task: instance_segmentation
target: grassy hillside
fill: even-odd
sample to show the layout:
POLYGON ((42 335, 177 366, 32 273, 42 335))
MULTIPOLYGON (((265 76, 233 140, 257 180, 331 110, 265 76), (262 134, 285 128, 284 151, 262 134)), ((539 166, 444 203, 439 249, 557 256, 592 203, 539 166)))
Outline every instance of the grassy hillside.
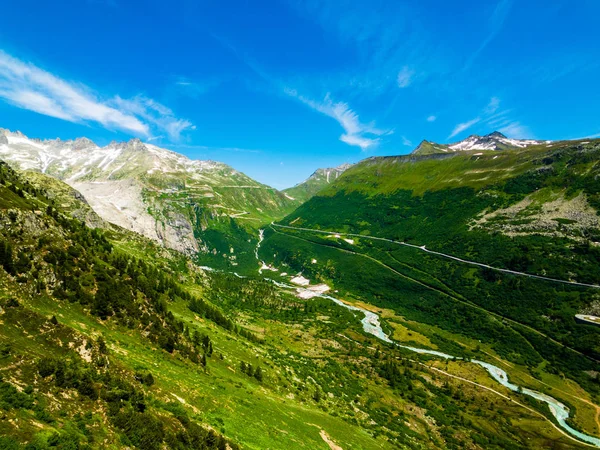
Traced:
POLYGON ((346 170, 352 166, 349 164, 344 164, 335 168, 317 169, 309 178, 293 187, 283 190, 282 192, 293 199, 299 204, 304 203, 318 193, 328 185, 333 182, 346 170))
MULTIPOLYGON (((202 271, 183 255, 163 249, 148 239, 117 229, 91 229, 69 214, 85 206, 57 202, 56 185, 42 183, 42 190, 4 165, 0 166, 0 392, 0 448, 237 448, 330 448, 330 443, 346 449, 407 448, 539 448, 552 444, 560 448, 580 448, 579 444, 555 430, 543 408, 513 394, 491 391, 460 381, 467 364, 459 361, 443 363, 386 346, 363 333, 357 316, 325 299, 302 300, 266 280, 245 278, 225 273, 202 271)), ((481 371, 475 376, 480 386, 495 384, 481 371)), ((389 317, 399 333, 403 328, 389 317)), ((422 334, 410 331, 415 340, 422 334)))
MULTIPOLYGON (((288 271, 300 271, 316 282, 326 282, 345 296, 350 296, 377 307, 390 309, 414 330, 419 329, 435 346, 457 353, 456 342, 472 342, 470 349, 488 347, 502 360, 540 380, 555 374, 575 381, 597 405, 600 400, 600 388, 597 367, 600 357, 600 328, 575 322, 574 315, 583 311, 598 311, 600 290, 517 276, 466 264, 423 251, 421 247, 500 268, 597 285, 600 280, 600 231, 597 212, 600 206, 600 140, 590 142, 558 143, 516 151, 474 152, 454 156, 369 158, 345 172, 337 181, 283 220, 283 225, 354 234, 359 236, 328 235, 274 227, 268 231, 260 252, 268 263, 288 267, 288 271), (411 247, 370 239, 366 236, 381 237, 416 245, 411 247), (446 332, 452 336, 451 340, 438 340, 446 332)), ((581 427, 586 422, 590 433, 600 434, 599 424, 594 423, 595 409, 575 416, 581 427)))

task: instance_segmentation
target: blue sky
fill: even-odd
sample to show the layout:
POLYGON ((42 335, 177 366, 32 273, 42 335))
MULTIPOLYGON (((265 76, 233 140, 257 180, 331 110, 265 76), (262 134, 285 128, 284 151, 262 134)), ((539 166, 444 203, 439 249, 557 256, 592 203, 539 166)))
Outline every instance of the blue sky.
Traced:
POLYGON ((251 0, 187 1, 64 0, 57 2, 22 0, 3 4, 0 31, 0 127, 20 130, 31 137, 67 139, 86 135, 100 144, 137 137, 195 158, 220 160, 278 189, 301 181, 317 169, 374 156, 409 153, 423 139, 451 143, 474 133, 483 134, 496 130, 517 138, 569 139, 600 135, 600 26, 600 3, 594 0, 564 1, 437 1, 405 2, 398 0, 251 0))

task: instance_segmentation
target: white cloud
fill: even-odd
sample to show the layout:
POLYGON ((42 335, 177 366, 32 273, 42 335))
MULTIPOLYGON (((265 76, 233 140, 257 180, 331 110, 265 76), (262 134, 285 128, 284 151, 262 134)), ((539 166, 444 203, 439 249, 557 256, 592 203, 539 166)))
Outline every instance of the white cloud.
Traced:
POLYGON ((412 83, 415 71, 407 66, 404 66, 399 72, 397 76, 397 83, 399 88, 405 88, 411 85, 412 83))
POLYGON ((157 140, 159 140, 165 137, 164 135, 159 135, 157 136, 153 136, 146 139, 146 142, 151 142, 157 140))
POLYGON ((377 145, 380 140, 380 136, 392 134, 392 130, 385 130, 376 128, 374 123, 366 124, 361 122, 357 113, 351 109, 347 103, 341 102, 336 102, 332 100, 330 94, 326 95, 323 101, 318 102, 300 95, 295 89, 284 88, 284 92, 288 95, 297 99, 301 102, 313 109, 336 120, 344 130, 345 133, 340 136, 340 140, 350 145, 357 146, 364 150, 366 150, 377 145))
POLYGON ((434 115, 429 115, 431 116, 428 116, 426 120, 428 121, 426 122, 433 122, 438 118, 434 115))
POLYGON ((179 140, 181 133, 187 129, 193 130, 195 127, 192 123, 184 119, 179 119, 175 117, 173 111, 169 108, 151 99, 141 95, 139 95, 131 99, 121 99, 118 95, 115 99, 115 104, 122 110, 143 119, 146 123, 151 124, 154 128, 165 131, 170 139, 175 141, 179 140))
POLYGON ((407 138, 404 136, 402 136, 402 144, 405 146, 412 146, 412 141, 411 141, 407 138))
POLYGON ((3 97, 11 103, 36 112, 69 121, 74 121, 74 118, 57 103, 52 99, 40 93, 22 89, 12 90, 14 91, 5 90, 0 87, 0 97, 3 97))
POLYGON ((455 127, 451 134, 450 133, 449 139, 454 137, 455 136, 471 127, 476 124, 482 120, 478 117, 466 122, 460 123, 457 125, 455 127))
POLYGON ((489 115, 493 114, 498 110, 500 103, 500 99, 497 97, 492 97, 489 102, 484 111, 485 114, 489 114, 489 115))
MULTIPOLYGON (((368 2, 341 0, 287 0, 304 18, 321 26, 327 35, 336 36, 344 48, 350 47, 355 50, 358 58, 355 64, 338 75, 330 90, 336 90, 343 86, 351 91, 348 95, 361 96, 371 99, 389 94, 391 90, 406 87, 410 82, 399 82, 398 75, 406 65, 409 72, 411 68, 418 67, 419 78, 427 73, 431 68, 429 57, 440 44, 431 42, 429 32, 420 21, 406 19, 419 13, 417 8, 409 2, 395 1, 382 1, 368 2)), ((316 84, 327 83, 332 81, 328 76, 321 80, 316 80, 316 84)))
POLYGON ((531 138, 532 134, 528 128, 517 121, 514 121, 504 126, 498 130, 500 132, 508 137, 516 139, 522 139, 531 138))
POLYGON ((142 104, 132 107, 141 100, 137 98, 127 101, 123 100, 118 97, 107 101, 102 101, 85 86, 66 81, 34 65, 15 58, 0 50, 0 98, 17 107, 64 120, 77 123, 95 122, 109 129, 117 129, 136 135, 149 137, 152 128, 167 132, 172 139, 176 139, 182 131, 193 126, 188 121, 176 118, 171 110, 150 99, 144 98, 142 104), (124 108, 119 102, 127 102, 132 108, 124 108))
POLYGON ((342 134, 339 139, 343 142, 347 144, 352 146, 356 146, 360 147, 363 151, 368 149, 378 144, 379 139, 372 139, 360 136, 361 135, 356 135, 342 134))
POLYGON ((532 138, 532 134, 528 127, 524 126, 519 122, 512 119, 508 116, 511 112, 511 109, 499 110, 501 100, 497 97, 491 97, 488 103, 476 118, 456 125, 448 139, 452 138, 464 131, 479 123, 483 126, 487 127, 489 132, 496 130, 504 134, 509 137, 519 139, 528 138, 532 138))

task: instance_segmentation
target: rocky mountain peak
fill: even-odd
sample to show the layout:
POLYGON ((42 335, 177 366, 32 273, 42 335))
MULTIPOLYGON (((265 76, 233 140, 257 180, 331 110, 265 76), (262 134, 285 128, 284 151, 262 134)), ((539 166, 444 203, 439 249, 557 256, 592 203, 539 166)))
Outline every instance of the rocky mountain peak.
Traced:
POLYGON ((82 138, 78 138, 73 141, 73 148, 76 150, 80 150, 85 148, 89 148, 91 147, 96 148, 97 146, 93 141, 87 138, 83 137, 82 138))
POLYGON ((125 143, 125 150, 142 151, 147 150, 147 149, 143 142, 138 138, 134 138, 125 143))
POLYGON ((413 152, 416 155, 425 155, 447 153, 462 151, 481 150, 503 150, 523 148, 533 145, 536 145, 547 141, 542 141, 522 139, 512 139, 507 137, 502 133, 498 131, 493 132, 482 136, 475 134, 469 136, 465 139, 451 144, 439 144, 423 140, 413 152))

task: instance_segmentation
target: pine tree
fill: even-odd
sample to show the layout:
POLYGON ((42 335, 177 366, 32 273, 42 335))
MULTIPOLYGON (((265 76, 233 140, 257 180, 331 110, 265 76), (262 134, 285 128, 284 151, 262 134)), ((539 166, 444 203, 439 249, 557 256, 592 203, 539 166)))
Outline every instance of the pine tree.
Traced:
POLYGON ((263 373, 261 368, 259 367, 258 366, 254 372, 254 377, 257 381, 262 382, 263 380, 263 373))
POLYGON ((153 375, 150 373, 148 373, 143 379, 144 384, 148 386, 152 386, 153 385, 155 381, 153 375))
POLYGON ((97 341, 98 347, 99 352, 102 354, 106 354, 108 353, 108 349, 105 341, 103 337, 104 336, 100 336, 97 341))
POLYGON ((9 274, 14 275, 15 273, 13 261, 13 249, 11 243, 6 241, 0 242, 0 263, 9 274))
POLYGON ((313 397, 313 398, 315 401, 316 402, 320 402, 321 398, 321 395, 319 387, 318 386, 315 390, 313 397))

